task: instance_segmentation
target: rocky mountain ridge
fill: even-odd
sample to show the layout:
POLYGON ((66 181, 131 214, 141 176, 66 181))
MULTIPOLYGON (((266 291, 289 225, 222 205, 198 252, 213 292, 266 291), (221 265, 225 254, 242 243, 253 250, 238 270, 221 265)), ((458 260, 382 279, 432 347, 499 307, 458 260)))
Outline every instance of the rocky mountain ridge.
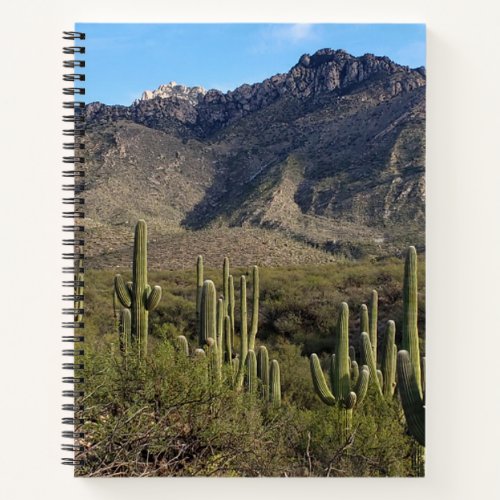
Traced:
MULTIPOLYGON (((96 102, 87 106, 88 191, 87 204, 91 227, 95 228, 95 235, 110 234, 110 228, 128 226, 139 216, 151 220, 152 232, 162 238, 171 231, 201 230, 223 231, 224 226, 278 231, 284 237, 324 253, 327 260, 335 253, 358 257, 368 254, 392 253, 407 244, 424 245, 425 207, 425 70, 400 66, 389 59, 368 54, 357 58, 340 50, 322 49, 311 55, 303 55, 287 73, 275 75, 259 83, 244 85, 225 93, 218 91, 167 84, 129 106, 109 106, 96 102), (134 194, 123 203, 124 193, 134 194)), ((106 251, 97 244, 95 254, 106 251)))

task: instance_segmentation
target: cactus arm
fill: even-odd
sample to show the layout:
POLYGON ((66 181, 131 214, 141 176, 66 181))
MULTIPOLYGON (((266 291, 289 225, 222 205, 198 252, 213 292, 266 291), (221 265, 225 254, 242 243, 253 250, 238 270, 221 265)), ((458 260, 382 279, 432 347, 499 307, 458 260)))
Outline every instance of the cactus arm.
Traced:
POLYGON ((425 402, 426 382, 426 360, 425 356, 423 357, 422 358, 421 377, 423 399, 425 402))
POLYGON ((359 366, 357 362, 355 361, 353 361, 351 365, 352 378, 352 382, 355 383, 358 381, 359 375, 359 366))
POLYGON ((249 393, 255 393, 257 389, 258 385, 257 372, 257 363, 256 356, 254 351, 250 349, 247 354, 246 361, 246 388, 249 393))
POLYGON ((218 353, 221 358, 221 363, 224 355, 223 347, 224 343, 224 308, 225 308, 224 299, 219 298, 217 305, 217 325, 216 332, 217 336, 216 339, 218 346, 218 353))
POLYGON ((351 364, 352 363, 356 361, 356 352, 354 346, 350 346, 349 349, 349 356, 351 360, 351 364))
POLYGON ((392 398, 395 388, 395 359, 394 355, 395 333, 396 333, 394 321, 390 320, 387 323, 384 354, 382 362, 382 368, 384 384, 383 385, 383 393, 385 398, 388 399, 392 398))
POLYGON ((246 358, 246 353, 248 350, 248 341, 247 318, 247 298, 246 281, 245 276, 241 276, 240 281, 240 312, 241 316, 240 320, 240 330, 242 349, 242 353, 241 357, 242 359, 246 358))
POLYGON ((419 343, 418 330, 418 294, 417 271, 417 255, 415 247, 410 246, 407 251, 404 270, 403 295, 403 314, 402 337, 402 349, 408 351, 413 367, 416 381, 421 397, 422 395, 419 343))
POLYGON ((225 363, 232 363, 232 356, 231 333, 231 320, 229 316, 224 317, 224 332, 225 338, 224 342, 225 354, 225 363))
POLYGON ((357 402, 357 396, 355 392, 351 391, 347 396, 344 401, 344 405, 347 410, 352 410, 356 404, 357 402))
POLYGON ((235 324, 235 305, 234 282, 233 275, 229 275, 229 307, 228 314, 231 319, 231 348, 234 349, 235 324))
POLYGON ((132 300, 130 291, 128 289, 125 284, 122 276, 118 274, 114 279, 114 288, 118 299, 123 307, 127 308, 131 307, 132 300))
POLYGON ((120 328, 119 324, 120 320, 120 312, 118 308, 118 302, 119 302, 117 294, 114 286, 113 287, 112 303, 113 307, 114 329, 119 333, 119 328, 120 328))
POLYGON ((159 286, 154 286, 151 290, 146 300, 146 304, 145 305, 146 309, 150 312, 156 309, 161 299, 162 293, 161 287, 159 286))
POLYGON ((131 316, 130 309, 122 308, 120 312, 119 336, 119 340, 120 350, 122 354, 127 355, 131 341, 131 316))
POLYGON ((357 404, 358 406, 362 403, 366 396, 369 383, 370 373, 369 367, 364 364, 359 372, 359 376, 355 386, 354 391, 357 396, 357 404))
POLYGON ((230 265, 229 258, 225 257, 223 261, 223 289, 224 311, 224 317, 228 313, 229 299, 229 279, 230 265))
POLYGON ((377 334, 378 310, 378 294, 376 290, 372 290, 370 301, 369 331, 370 339, 374 356, 375 364, 377 364, 377 345, 378 341, 377 334))
POLYGON ((370 371, 370 377, 374 382, 377 389, 380 395, 382 395, 382 387, 381 389, 379 378, 377 374, 377 370, 374 359, 370 341, 369 334, 363 331, 361 335, 363 356, 370 371))
POLYGON ((377 377, 379 382, 379 386, 382 388, 384 384, 384 380, 382 371, 381 370, 377 370, 377 377))
POLYGON ((240 277, 240 363, 237 381, 237 387, 241 388, 244 379, 244 375, 248 350, 247 314, 247 306, 246 283, 245 275, 240 277))
POLYGON ((410 434, 416 439, 419 444, 425 447, 425 408, 416 379, 410 355, 406 349, 398 352, 397 364, 398 386, 404 412, 410 434))
POLYGON ((252 308, 251 325, 249 341, 249 349, 254 349, 255 345, 255 341, 258 330, 259 314, 259 302, 260 288, 259 271, 258 266, 253 266, 252 271, 252 308))
POLYGON ((201 304, 203 284, 204 280, 203 277, 203 258, 200 254, 197 258, 196 271, 196 325, 198 337, 201 338, 201 304))
POLYGON ((335 394, 334 390, 335 384, 334 386, 335 368, 335 361, 336 357, 333 353, 330 358, 329 367, 330 387, 332 387, 332 392, 337 399, 339 394, 335 394))
POLYGON ((365 332, 369 332, 369 316, 368 309, 365 303, 360 306, 360 333, 365 332))
POLYGON ((330 406, 335 406, 336 400, 334 396, 331 392, 327 385, 319 359, 316 354, 312 354, 310 358, 310 367, 313 384, 316 392, 321 399, 324 403, 330 406))
POLYGON ((203 285, 202 289, 201 310, 201 327, 199 341, 200 347, 204 346, 209 338, 216 339, 216 292, 214 283, 210 280, 206 280, 203 285))
POLYGON ((257 353, 257 377, 261 380, 262 386, 262 395, 264 400, 267 401, 269 398, 269 376, 270 378, 269 369, 269 357, 267 349, 265 346, 260 346, 257 353))
POLYGON ((347 303, 342 302, 337 324, 337 333, 336 350, 335 363, 332 384, 332 391, 334 396, 342 401, 348 397, 350 390, 350 369, 348 357, 349 351, 349 335, 348 331, 349 323, 349 311, 347 303))
POLYGON ((178 335, 176 339, 176 345, 177 349, 187 357, 189 356, 189 345, 186 337, 182 335, 178 335))
POLYGON ((206 353, 208 357, 209 361, 209 368, 210 380, 213 382, 220 382, 222 375, 220 359, 217 342, 214 338, 208 337, 205 345, 206 353))
POLYGON ((236 357, 232 359, 231 363, 233 371, 234 377, 236 377, 239 371, 239 358, 236 354, 236 357))
POLYGON ((277 360, 272 360, 270 367, 270 389, 269 400, 273 407, 279 407, 281 404, 281 392, 280 369, 279 364, 277 360))

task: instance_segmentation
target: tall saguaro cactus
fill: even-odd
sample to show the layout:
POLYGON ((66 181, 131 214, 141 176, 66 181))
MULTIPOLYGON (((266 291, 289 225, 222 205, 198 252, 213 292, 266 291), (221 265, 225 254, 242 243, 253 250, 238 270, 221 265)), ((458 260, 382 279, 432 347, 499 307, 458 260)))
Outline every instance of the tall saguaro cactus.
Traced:
POLYGON ((378 312, 378 294, 376 290, 372 290, 370 301, 369 331, 371 345, 376 365, 377 363, 377 345, 378 341, 377 334, 378 312))
POLYGON ((266 347, 262 345, 259 348, 257 352, 257 375, 261 382, 262 393, 263 399, 267 401, 269 397, 269 379, 270 375, 269 370, 269 357, 268 352, 266 347))
POLYGON ((387 323, 384 353, 382 361, 383 385, 383 394, 386 399, 392 398, 394 394, 396 384, 395 380, 396 376, 396 358, 397 348, 395 344, 395 336, 396 330, 394 321, 390 320, 387 323))
POLYGON ((370 373, 370 380, 375 386, 380 396, 383 396, 382 385, 383 385, 382 374, 377 368, 372 348, 369 334, 366 332, 361 332, 361 347, 363 355, 365 362, 369 369, 370 373))
POLYGON ((409 352, 405 350, 401 350, 398 354, 397 361, 398 387, 405 416, 410 434, 415 438, 420 445, 425 446, 425 409, 423 397, 421 395, 412 361, 409 352))
POLYGON ((248 351, 248 342, 247 319, 247 303, 246 282, 246 278, 242 275, 240 278, 240 345, 239 370, 237 380, 237 387, 241 387, 243 383, 246 363, 246 359, 248 351))
POLYGON ((369 317, 368 308, 365 303, 360 306, 360 333, 365 332, 369 332, 369 317))
POLYGON ((229 258, 225 257, 223 261, 223 292, 224 306, 224 310, 225 316, 228 312, 229 300, 229 283, 230 265, 229 258))
POLYGON ((259 313, 259 297, 260 293, 259 270, 257 266, 253 266, 252 271, 252 308, 251 325, 249 341, 249 349, 255 349, 255 341, 258 329, 259 313))
POLYGON ((280 369, 279 364, 277 360, 272 360, 270 367, 270 376, 269 399, 270 402, 273 407, 279 407, 281 404, 281 390, 280 369))
POLYGON ((196 326, 198 337, 201 338, 201 301, 203 284, 204 280, 203 263, 203 258, 200 254, 197 258, 196 273, 197 280, 196 289, 196 326))
POLYGON ((415 247, 410 246, 407 251, 405 262, 403 289, 403 314, 402 337, 402 349, 408 351, 413 368, 416 382, 420 396, 422 395, 420 360, 418 329, 418 294, 417 271, 417 253, 415 247))
POLYGON ((147 227, 144 220, 139 220, 135 228, 133 260, 133 275, 132 282, 126 285, 121 275, 116 275, 114 283, 117 296, 122 306, 131 310, 132 323, 131 326, 131 334, 132 338, 136 343, 141 357, 145 357, 147 353, 148 319, 148 314, 156 308, 161 298, 161 287, 157 286, 151 288, 147 281, 147 227))
POLYGON ((335 354, 335 361, 332 368, 332 388, 334 396, 344 403, 348 398, 350 391, 350 376, 349 353, 349 336, 348 332, 349 322, 349 312, 347 303, 342 303, 337 325, 337 334, 335 354))
POLYGON ((216 290, 213 281, 209 280, 205 280, 202 287, 200 314, 200 322, 201 326, 200 331, 199 342, 200 348, 207 344, 208 338, 212 338, 215 342, 217 338, 216 317, 216 290))
POLYGON ((310 356, 310 366, 313 384, 317 394, 324 403, 330 406, 339 405, 343 412, 343 424, 342 431, 344 435, 350 430, 352 421, 352 411, 355 406, 361 404, 366 395, 370 374, 369 368, 363 364, 356 383, 352 391, 350 373, 348 331, 349 317, 349 311, 347 303, 342 303, 337 325, 337 334, 335 346, 336 350, 335 357, 331 359, 330 367, 331 391, 327 385, 319 359, 315 353, 310 356))
POLYGON ((235 302, 234 283, 234 279, 232 275, 229 275, 228 284, 229 284, 228 307, 228 314, 230 318, 231 330, 231 348, 234 349, 235 324, 235 302))
POLYGON ((248 350, 245 365, 246 363, 246 388, 249 393, 255 393, 257 389, 258 385, 257 376, 257 361, 255 353, 253 350, 248 350))

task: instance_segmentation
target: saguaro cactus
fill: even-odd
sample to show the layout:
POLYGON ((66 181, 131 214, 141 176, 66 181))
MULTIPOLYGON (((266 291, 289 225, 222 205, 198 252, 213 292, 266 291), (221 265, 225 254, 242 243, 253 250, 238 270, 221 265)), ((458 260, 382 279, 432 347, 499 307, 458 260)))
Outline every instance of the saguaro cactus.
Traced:
POLYGON ((257 372, 257 362, 255 352, 252 350, 248 350, 245 365, 246 363, 246 388, 249 393, 255 393, 257 389, 258 385, 257 372))
POLYGON ((237 387, 241 387, 243 383, 246 361, 248 350, 247 314, 247 306, 246 283, 246 278, 242 275, 240 278, 240 340, 239 371, 237 379, 237 387))
POLYGON ((207 354, 209 362, 209 368, 210 380, 217 383, 221 382, 222 374, 222 367, 221 358, 218 351, 218 345, 216 340, 209 336, 206 340, 205 347, 207 354))
POLYGON ((223 287, 224 309, 224 313, 226 314, 228 313, 229 299, 229 281, 230 265, 229 258, 225 257, 223 261, 223 287))
POLYGON ((370 373, 370 378, 373 383, 377 389, 380 396, 384 395, 383 394, 382 389, 383 381, 381 381, 382 374, 377 368, 369 335, 367 332, 361 332, 361 347, 363 355, 365 362, 369 369, 370 373))
POLYGON ((199 342, 200 348, 207 344, 208 338, 217 339, 216 324, 216 290, 213 281, 209 280, 205 280, 202 287, 200 314, 200 322, 201 326, 200 331, 199 342))
POLYGON ((369 317, 368 308, 366 304, 362 304, 360 307, 360 333, 365 332, 369 332, 369 317))
POLYGON ((189 345, 187 339, 184 335, 180 335, 176 337, 175 345, 179 352, 183 354, 187 357, 189 357, 189 345))
POLYGON ((127 355, 131 341, 131 318, 130 309, 122 308, 120 312, 119 321, 119 340, 120 350, 122 354, 127 355))
POLYGON ((217 303, 217 338, 216 338, 218 350, 218 354, 221 358, 221 363, 223 362, 224 356, 224 316, 225 318, 224 309, 224 300, 220 297, 217 303))
POLYGON ((418 329, 418 294, 417 271, 417 255, 415 247, 410 246, 407 251, 405 262, 403 289, 403 314, 402 337, 402 349, 408 351, 413 368, 418 389, 421 397, 422 395, 420 360, 418 329))
POLYGON ((197 258, 196 274, 197 278, 196 291, 196 326, 198 337, 201 338, 201 305, 202 291, 204 279, 203 262, 203 258, 200 254, 197 258))
POLYGON ((277 407, 281 406, 281 392, 280 369, 279 364, 277 360, 272 360, 270 368, 270 387, 269 400, 272 406, 277 407))
POLYGON ((408 427, 409 432, 417 441, 420 445, 425 446, 425 409, 423 397, 421 395, 412 361, 409 352, 404 349, 398 352, 397 363, 398 386, 402 404, 408 427))
POLYGON ((262 393, 263 399, 267 401, 269 398, 269 379, 270 375, 269 370, 269 357, 267 349, 265 346, 260 346, 257 352, 257 375, 261 382, 262 393))
POLYGON ((395 380, 396 376, 396 358, 394 354, 396 353, 395 336, 396 330, 394 321, 390 320, 387 323, 384 354, 382 362, 383 384, 383 394, 386 399, 392 398, 395 390, 396 382, 395 380))
POLYGON ((332 388, 334 396, 342 402, 345 402, 350 392, 350 380, 349 351, 349 336, 348 332, 349 312, 347 303, 342 303, 337 325, 337 334, 335 354, 335 361, 332 368, 332 388))
POLYGON ((224 338, 225 358, 225 363, 232 363, 232 356, 231 333, 231 319, 228 315, 224 319, 224 332, 225 340, 224 338))
POLYGON ((259 315, 259 297, 260 293, 259 270, 257 266, 253 266, 252 271, 252 308, 251 325, 249 341, 249 349, 255 349, 255 341, 258 329, 259 315))
POLYGON ((378 311, 378 294, 376 290, 372 290, 370 301, 369 331, 370 339, 375 362, 377 365, 377 346, 378 342, 377 333, 378 311))
POLYGON ((133 278, 130 286, 125 284, 121 275, 116 275, 114 284, 117 296, 122 306, 131 310, 132 323, 131 326, 131 334, 132 338, 137 344, 140 356, 144 357, 147 353, 148 318, 148 314, 156 308, 161 298, 161 289, 158 285, 151 289, 147 281, 147 227, 144 220, 139 220, 135 228, 133 263, 133 278))
POLYGON ((316 391, 321 400, 326 404, 332 406, 338 404, 345 412, 343 415, 343 433, 349 432, 351 425, 353 408, 361 403, 366 395, 370 374, 369 368, 365 365, 361 368, 357 381, 353 390, 351 390, 351 378, 350 374, 348 333, 349 313, 348 304, 342 303, 337 325, 336 350, 335 357, 330 364, 331 392, 327 384, 319 359, 316 354, 312 354, 310 358, 310 365, 313 384, 316 391))
POLYGON ((231 319, 231 348, 234 349, 234 280, 232 275, 230 273, 229 278, 229 307, 228 314, 231 319))

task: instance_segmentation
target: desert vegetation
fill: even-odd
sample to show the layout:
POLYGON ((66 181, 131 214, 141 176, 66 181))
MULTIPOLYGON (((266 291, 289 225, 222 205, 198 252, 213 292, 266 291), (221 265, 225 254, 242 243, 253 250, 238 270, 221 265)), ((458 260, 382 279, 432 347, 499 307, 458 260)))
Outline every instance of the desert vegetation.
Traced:
POLYGON ((421 365, 425 349, 423 330, 425 319, 423 259, 410 246, 404 261, 394 258, 336 262, 332 264, 267 268, 231 268, 229 258, 221 256, 221 270, 205 269, 201 255, 189 270, 148 272, 146 223, 140 220, 136 228, 131 272, 117 274, 112 270, 92 270, 86 273, 85 298, 86 337, 84 362, 85 396, 80 399, 83 438, 78 440, 78 457, 84 462, 76 474, 95 476, 417 476, 423 475, 425 435, 425 375, 421 365))

